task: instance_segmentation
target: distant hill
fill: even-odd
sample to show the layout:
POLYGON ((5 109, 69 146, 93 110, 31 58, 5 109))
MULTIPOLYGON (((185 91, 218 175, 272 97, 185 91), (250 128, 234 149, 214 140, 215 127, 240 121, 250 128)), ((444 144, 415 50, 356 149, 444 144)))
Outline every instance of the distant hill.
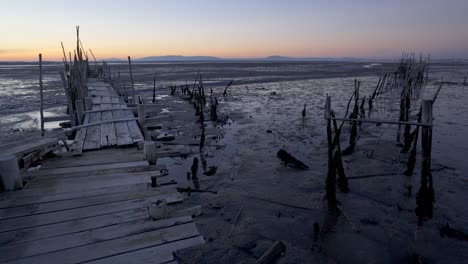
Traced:
POLYGON ((221 58, 210 56, 192 56, 172 55, 168 55, 166 56, 150 56, 134 60, 137 61, 155 62, 162 61, 173 61, 171 62, 178 61, 213 61, 224 60, 221 58))

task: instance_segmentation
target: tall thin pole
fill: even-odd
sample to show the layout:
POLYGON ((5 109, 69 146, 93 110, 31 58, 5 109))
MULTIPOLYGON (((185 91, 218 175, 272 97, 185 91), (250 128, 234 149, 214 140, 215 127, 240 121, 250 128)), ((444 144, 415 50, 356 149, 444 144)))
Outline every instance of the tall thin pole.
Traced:
POLYGON ((128 57, 129 66, 130 74, 131 83, 132 91, 132 102, 134 105, 136 101, 135 100, 135 94, 133 78, 132 70, 131 59, 129 55, 128 57))
POLYGON ((39 77, 40 95, 40 110, 41 132, 41 136, 44 136, 44 116, 43 112, 44 108, 43 101, 43 92, 42 73, 42 54, 39 54, 39 77))

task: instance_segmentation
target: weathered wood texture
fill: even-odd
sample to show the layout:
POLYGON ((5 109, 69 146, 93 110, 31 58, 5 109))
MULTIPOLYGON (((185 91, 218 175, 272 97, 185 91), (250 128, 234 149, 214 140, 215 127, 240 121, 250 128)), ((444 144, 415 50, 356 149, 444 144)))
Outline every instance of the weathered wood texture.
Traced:
POLYGON ((143 141, 143 136, 138 126, 132 111, 121 99, 115 90, 109 84, 91 79, 88 82, 88 94, 91 100, 91 110, 85 112, 83 124, 79 129, 75 138, 77 149, 90 150, 110 147, 115 146, 124 146, 131 145, 138 142, 143 141))

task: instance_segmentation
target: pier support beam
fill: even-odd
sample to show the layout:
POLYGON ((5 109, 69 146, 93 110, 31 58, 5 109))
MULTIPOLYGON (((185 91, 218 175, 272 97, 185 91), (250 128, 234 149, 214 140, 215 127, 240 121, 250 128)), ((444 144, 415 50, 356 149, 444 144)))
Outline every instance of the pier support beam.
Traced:
POLYGON ((10 191, 14 190, 18 188, 22 188, 22 181, 19 170, 18 163, 16 156, 9 154, 0 154, 0 182, 4 190, 10 191))

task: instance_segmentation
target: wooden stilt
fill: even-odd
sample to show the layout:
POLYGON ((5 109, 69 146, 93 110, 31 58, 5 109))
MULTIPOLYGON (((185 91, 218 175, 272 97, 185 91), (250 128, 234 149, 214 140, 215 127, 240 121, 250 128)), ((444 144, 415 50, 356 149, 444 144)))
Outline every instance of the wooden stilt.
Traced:
POLYGON ((133 78, 132 68, 131 59, 129 55, 128 57, 129 67, 131 83, 132 93, 132 103, 135 103, 136 102, 135 97, 134 83, 133 78))
POLYGON ((42 73, 42 54, 39 54, 39 78, 40 96, 40 114, 41 132, 41 136, 44 136, 44 112, 44 103, 43 92, 42 73))
POLYGON ((417 207, 415 212, 418 217, 418 224, 422 225, 424 219, 428 219, 432 218, 433 214, 434 193, 433 186, 432 176, 431 171, 431 159, 432 139, 432 100, 424 100, 422 103, 422 111, 421 122, 431 125, 429 126, 422 127, 421 139, 422 151, 421 180, 421 184, 420 188, 417 193, 416 197, 417 207))
POLYGON ((327 130, 328 152, 328 171, 326 181, 326 195, 328 203, 329 210, 336 210, 336 185, 335 187, 336 181, 336 167, 334 161, 333 155, 334 151, 334 148, 332 140, 331 115, 331 97, 327 95, 326 99, 325 110, 325 116, 327 124, 327 130))

